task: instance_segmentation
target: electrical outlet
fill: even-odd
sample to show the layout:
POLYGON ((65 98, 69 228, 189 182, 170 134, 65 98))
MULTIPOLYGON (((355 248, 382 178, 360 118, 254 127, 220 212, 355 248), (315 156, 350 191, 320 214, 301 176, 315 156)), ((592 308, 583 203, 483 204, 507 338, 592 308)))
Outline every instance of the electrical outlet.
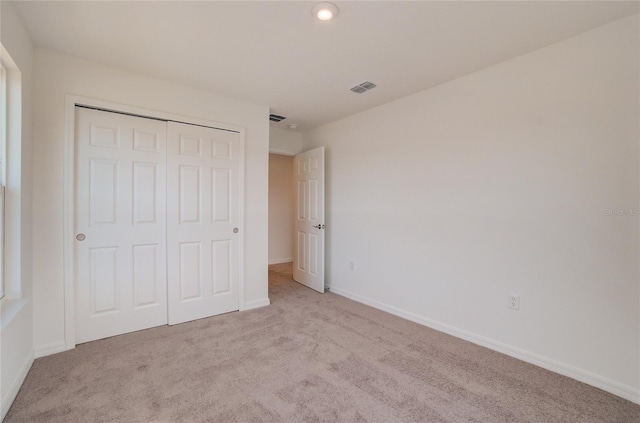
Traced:
POLYGON ((515 294, 508 294, 508 308, 516 310, 519 310, 520 300, 520 299, 519 295, 515 294))
POLYGON ((350 264, 350 269, 351 271, 355 271, 356 269, 356 263, 353 261, 351 261, 350 264))

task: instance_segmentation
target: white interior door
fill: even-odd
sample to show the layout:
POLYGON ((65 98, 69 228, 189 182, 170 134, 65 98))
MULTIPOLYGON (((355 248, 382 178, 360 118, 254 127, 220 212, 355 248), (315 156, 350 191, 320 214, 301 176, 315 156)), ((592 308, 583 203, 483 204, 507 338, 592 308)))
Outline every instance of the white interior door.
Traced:
POLYGON ((294 246, 294 265, 293 272, 294 280, 319 292, 324 293, 324 245, 325 241, 324 178, 324 146, 297 155, 294 162, 296 212, 294 246))
POLYGON ((169 323, 174 324, 232 311, 239 309, 240 239, 241 235, 239 201, 242 195, 240 176, 243 171, 243 148, 240 133, 180 123, 168 122, 168 235, 169 323))
POLYGON ((76 342, 80 343, 160 325, 167 323, 166 264, 166 122, 76 107, 76 177, 75 246, 76 282, 75 290, 76 342))

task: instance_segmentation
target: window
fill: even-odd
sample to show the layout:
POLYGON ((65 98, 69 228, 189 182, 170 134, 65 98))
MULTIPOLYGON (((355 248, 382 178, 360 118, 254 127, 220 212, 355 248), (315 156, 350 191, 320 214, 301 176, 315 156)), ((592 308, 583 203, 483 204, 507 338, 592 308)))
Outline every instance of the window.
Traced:
POLYGON ((5 169, 6 143, 6 124, 7 120, 6 111, 7 98, 6 97, 7 88, 6 79, 6 71, 0 62, 0 185, 4 186, 5 182, 6 168, 5 169))
POLYGON ((21 218, 20 197, 22 190, 21 168, 22 132, 22 86, 20 70, 0 43, 0 188, 0 234, 0 297, 4 301, 22 299, 21 268, 21 218))
POLYGON ((6 173, 6 152, 7 120, 7 94, 6 71, 0 62, 0 299, 4 297, 5 291, 5 264, 4 260, 5 256, 5 195, 6 173))

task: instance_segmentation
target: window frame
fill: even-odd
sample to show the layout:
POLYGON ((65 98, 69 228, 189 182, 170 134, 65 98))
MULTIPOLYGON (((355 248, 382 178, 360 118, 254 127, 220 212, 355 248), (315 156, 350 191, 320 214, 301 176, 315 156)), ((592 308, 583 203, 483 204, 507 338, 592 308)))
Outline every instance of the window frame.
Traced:
POLYGON ((8 88, 7 83, 7 72, 0 61, 0 299, 4 298, 6 290, 5 287, 6 282, 5 265, 5 226, 6 222, 5 205, 5 195, 7 159, 7 136, 8 132, 7 107, 7 92, 8 88))
POLYGON ((6 151, 7 123, 7 72, 0 61, 0 185, 5 186, 6 184, 6 151))
POLYGON ((10 304, 18 303, 23 300, 22 267, 23 263, 22 216, 22 204, 21 197, 23 193, 22 181, 22 153, 23 133, 22 74, 19 68, 0 42, 0 66, 4 69, 3 88, 1 98, 3 106, 1 113, 4 125, 0 129, 0 136, 3 140, 3 159, 0 171, 4 180, 4 208, 3 219, 0 226, 3 231, 3 250, 0 255, 2 266, 0 272, 2 279, 1 283, 3 292, 2 304, 8 307, 2 311, 4 321, 5 311, 13 308, 10 304))

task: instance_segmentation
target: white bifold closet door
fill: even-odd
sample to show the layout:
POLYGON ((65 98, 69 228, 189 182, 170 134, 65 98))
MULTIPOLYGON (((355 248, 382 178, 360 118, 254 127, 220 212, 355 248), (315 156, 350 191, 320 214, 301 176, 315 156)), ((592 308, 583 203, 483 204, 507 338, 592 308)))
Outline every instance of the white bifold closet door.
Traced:
POLYGON ((76 344, 160 325, 167 323, 166 235, 166 122, 76 107, 76 177, 75 244, 76 282, 75 286, 76 344))
POLYGON ((169 325, 239 309, 239 242, 242 235, 239 231, 239 203, 241 159, 240 133, 192 125, 168 122, 168 233, 169 325))
POLYGON ((242 159, 242 140, 238 132, 157 120, 83 108, 76 108, 75 221, 75 297, 76 344, 161 325, 179 323, 239 309, 240 230, 240 210, 242 159))

